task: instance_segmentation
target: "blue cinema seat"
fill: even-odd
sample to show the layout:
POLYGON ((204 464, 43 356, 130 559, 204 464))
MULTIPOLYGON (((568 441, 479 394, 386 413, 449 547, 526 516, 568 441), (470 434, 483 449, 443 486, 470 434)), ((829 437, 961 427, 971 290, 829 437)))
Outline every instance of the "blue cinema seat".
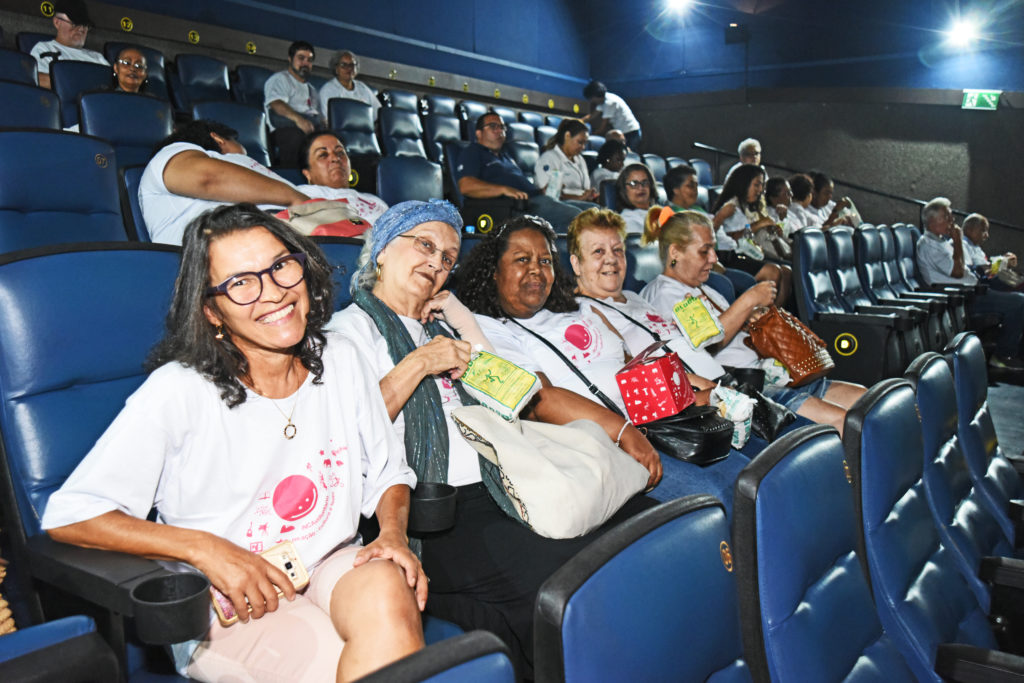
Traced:
POLYGON ((235 69, 235 77, 231 87, 232 99, 239 103, 262 108, 265 100, 264 95, 264 87, 266 82, 274 72, 270 69, 256 65, 240 64, 235 69))
POLYGON ((173 114, 170 104, 164 100, 127 93, 107 92, 81 94, 79 102, 80 129, 82 133, 104 139, 114 147, 118 164, 122 167, 147 163, 156 144, 171 134, 173 127, 173 114))
POLYGON ((442 169, 440 165, 419 156, 390 156, 382 158, 377 168, 377 194, 389 205, 408 200, 416 200, 425 201, 432 198, 443 199, 442 169))
POLYGON ((382 108, 387 108, 409 112, 419 113, 419 98, 414 92, 394 89, 385 89, 380 92, 380 100, 382 104, 382 108))
POLYGON ((454 98, 447 96, 433 93, 429 93, 422 96, 420 103, 422 113, 424 117, 435 115, 456 117, 456 102, 454 98))
POLYGON ((0 253, 31 247, 71 242, 127 240, 127 236, 122 219, 118 192, 117 163, 113 148, 105 141, 85 135, 59 132, 58 131, 0 131, 0 253), (43 178, 54 182, 41 182, 43 178))
POLYGON ((269 167, 270 163, 269 146, 266 127, 266 115, 261 106, 230 101, 207 101, 197 103, 192 106, 192 115, 194 119, 207 119, 223 123, 238 132, 238 142, 244 146, 248 155, 263 165, 269 167))
POLYGON ((423 142, 423 127, 418 113, 414 110, 384 107, 379 111, 379 120, 382 142, 386 156, 415 156, 426 158, 426 152, 423 142))
POLYGON ((121 50, 128 47, 132 47, 138 50, 145 56, 147 64, 146 80, 143 92, 168 101, 170 100, 166 70, 166 62, 163 53, 158 50, 133 43, 118 41, 113 41, 105 43, 103 52, 108 61, 113 64, 121 50))
POLYGON ((61 130, 60 100, 51 90, 26 83, 0 80, 0 128, 39 128, 51 130, 61 130))
POLYGON ((561 123, 564 117, 556 115, 545 115, 545 121, 546 125, 551 127, 557 129, 561 123))
POLYGON ((1014 537, 1006 533, 988 507, 980 490, 975 488, 957 435, 958 413, 953 375, 945 359, 939 354, 930 352, 917 358, 907 369, 906 378, 916 390, 924 449, 924 486, 942 543, 953 551, 958 567, 984 609, 989 609, 991 588, 979 573, 984 558, 990 556, 1010 557, 1014 555, 1014 537))
POLYGON ((883 631, 861 563, 857 539, 858 520, 840 438, 832 426, 813 425, 789 433, 774 441, 739 474, 734 499, 734 551, 745 656, 756 681, 912 681, 916 680, 892 641, 883 631))
POLYGON ((210 100, 231 100, 229 76, 227 63, 207 55, 181 53, 175 57, 176 80, 172 81, 172 94, 175 107, 178 111, 189 112, 194 103, 210 100))
POLYGON ((876 608, 884 628, 920 681, 963 680, 997 680, 1001 669, 1017 676, 1024 675, 1024 658, 997 651, 998 643, 988 616, 956 567, 955 551, 943 545, 933 521, 924 482, 924 448, 913 388, 908 381, 894 377, 875 384, 848 412, 844 428, 844 450, 860 518, 858 528, 876 608))
POLYGON ((332 267, 332 278, 334 285, 334 310, 338 311, 347 306, 351 300, 350 289, 350 281, 357 268, 358 258, 364 243, 362 239, 348 237, 326 236, 316 236, 312 238, 322 250, 332 267))
POLYGON ((445 148, 447 144, 461 141, 458 119, 453 116, 440 114, 429 114, 423 118, 424 138, 427 157, 432 161, 443 164, 445 160, 445 148))
POLYGON ((506 647, 494 634, 484 631, 473 631, 432 645, 360 679, 360 683, 514 683, 517 678, 506 647))
POLYGON ((535 142, 541 147, 545 145, 551 137, 552 137, 557 133, 557 129, 548 125, 540 125, 535 128, 535 142))
POLYGON ((870 385, 882 378, 896 376, 902 372, 907 362, 903 352, 902 332, 914 329, 914 323, 890 313, 848 313, 836 295, 828 262, 828 253, 824 234, 818 229, 806 228, 793 234, 793 273, 794 295, 801 320, 823 339, 835 363, 834 378, 870 385))
POLYGON ((54 38, 52 34, 24 31, 16 34, 15 41, 18 50, 28 55, 37 42, 48 41, 54 38))
POLYGON ((98 634, 93 619, 83 616, 71 616, 25 628, 0 636, 0 680, 13 682, 44 681, 50 680, 65 683, 85 683, 89 681, 117 681, 120 674, 117 658, 98 634))
POLYGON ((474 101, 464 100, 459 102, 456 108, 456 113, 462 124, 462 139, 468 141, 476 141, 475 128, 476 120, 488 111, 488 106, 474 101))
MULTIPOLYGON (((605 143, 606 139, 604 136, 591 134, 588 137, 587 149, 591 151, 598 152, 605 143)), ((594 169, 590 169, 591 173, 594 169)))
POLYGON ((526 111, 519 111, 519 120, 531 126, 535 129, 545 124, 543 115, 536 112, 526 111))
POLYGON ((670 501, 641 513, 606 532, 552 575, 539 590, 535 615, 535 670, 538 681, 560 682, 709 681, 728 683, 752 680, 742 654, 729 530, 722 504, 712 496, 696 495, 670 501))
POLYGON ((957 435, 975 489, 982 497, 989 511, 995 516, 1007 537, 1014 540, 1015 546, 1019 546, 1021 540, 1016 528, 1017 521, 1021 519, 1021 504, 1010 504, 1015 500, 1024 500, 1024 486, 1018 468, 1024 469, 1024 459, 1017 458, 1013 461, 1001 450, 988 405, 987 394, 988 381, 985 355, 980 341, 974 334, 965 332, 956 336, 946 349, 946 357, 953 370, 957 408, 957 435))
POLYGON ((891 227, 894 244, 897 268, 901 287, 897 287, 898 291, 906 291, 918 293, 932 293, 944 297, 949 303, 954 329, 965 330, 969 319, 966 310, 966 304, 969 299, 969 294, 957 288, 933 289, 924 286, 917 273, 916 246, 918 234, 914 228, 902 223, 895 223, 891 227))
POLYGON ((697 176, 698 184, 704 187, 710 187, 714 185, 712 169, 710 163, 701 158, 690 158, 689 165, 693 167, 697 172, 697 176))
POLYGON ((507 140, 504 146, 504 151, 510 156, 526 177, 532 183, 534 180, 536 163, 540 154, 538 146, 535 142, 523 141, 507 140))
POLYGON ((521 141, 535 143, 535 129, 528 124, 520 122, 514 122, 507 125, 507 139, 511 141, 521 141))
POLYGON ((141 242, 151 242, 151 238, 142 213, 138 192, 145 166, 139 164, 138 166, 124 167, 119 171, 122 214, 125 218, 126 228, 130 222, 132 230, 129 230, 129 236, 134 230, 134 239, 141 242))
POLYGON ((110 86, 112 77, 111 67, 105 65, 88 62, 70 61, 55 61, 50 68, 51 88, 60 100, 61 105, 62 127, 66 128, 77 125, 79 121, 78 99, 81 94, 92 91, 102 90, 110 86))
POLYGON ((36 60, 24 52, 0 48, 0 79, 32 85, 38 85, 36 60))
POLYGON ((351 168, 353 172, 351 186, 363 192, 375 192, 376 169, 381 153, 374 130, 374 124, 371 106, 359 101, 342 98, 334 98, 328 101, 328 117, 330 129, 335 133, 345 146, 350 159, 351 168))

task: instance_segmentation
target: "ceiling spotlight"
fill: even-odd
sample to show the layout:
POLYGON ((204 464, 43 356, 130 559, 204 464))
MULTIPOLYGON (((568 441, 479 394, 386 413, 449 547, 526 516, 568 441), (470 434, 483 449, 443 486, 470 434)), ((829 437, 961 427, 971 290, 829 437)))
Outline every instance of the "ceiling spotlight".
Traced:
POLYGON ((950 28, 946 32, 947 42, 955 47, 964 48, 968 47, 977 41, 980 36, 980 32, 978 24, 974 19, 961 17, 955 20, 950 28))
POLYGON ((694 0, 666 0, 667 8, 672 11, 680 14, 686 11, 690 6, 694 4, 694 0))

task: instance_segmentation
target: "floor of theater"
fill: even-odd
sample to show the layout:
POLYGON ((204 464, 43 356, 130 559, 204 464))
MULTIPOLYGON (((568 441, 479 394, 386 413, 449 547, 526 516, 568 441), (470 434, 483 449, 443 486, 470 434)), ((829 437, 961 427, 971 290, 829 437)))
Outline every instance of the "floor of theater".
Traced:
POLYGON ((1024 407, 1024 386, 999 382, 988 387, 988 402, 999 443, 1002 451, 1008 455, 1020 455, 1024 449, 1024 420, 1022 414, 1024 407))

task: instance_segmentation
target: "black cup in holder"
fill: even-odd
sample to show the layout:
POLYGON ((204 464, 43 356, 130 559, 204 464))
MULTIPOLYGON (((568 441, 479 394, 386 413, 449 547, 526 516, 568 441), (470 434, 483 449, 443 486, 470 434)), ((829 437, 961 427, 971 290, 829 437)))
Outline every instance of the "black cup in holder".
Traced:
POLYGON ((192 640, 205 634, 210 624, 210 583, 204 575, 192 573, 180 573, 163 575, 144 580, 131 590, 137 635, 143 642, 151 644, 168 644, 192 640))
POLYGON ((445 531, 455 524, 456 488, 450 485, 441 483, 419 482, 412 493, 408 527, 409 533, 413 535, 445 531))

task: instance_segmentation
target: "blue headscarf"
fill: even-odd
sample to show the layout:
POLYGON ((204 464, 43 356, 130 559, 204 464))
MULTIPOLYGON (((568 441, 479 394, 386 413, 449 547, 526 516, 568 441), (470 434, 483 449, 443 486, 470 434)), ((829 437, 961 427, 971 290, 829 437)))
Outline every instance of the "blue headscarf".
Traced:
POLYGON ((378 256, 383 249, 398 236, 407 232, 418 225, 428 222, 442 222, 452 227, 461 240, 463 221, 457 209, 449 201, 438 199, 431 199, 426 202, 413 200, 402 202, 391 207, 380 217, 373 227, 370 267, 376 266, 378 256))

